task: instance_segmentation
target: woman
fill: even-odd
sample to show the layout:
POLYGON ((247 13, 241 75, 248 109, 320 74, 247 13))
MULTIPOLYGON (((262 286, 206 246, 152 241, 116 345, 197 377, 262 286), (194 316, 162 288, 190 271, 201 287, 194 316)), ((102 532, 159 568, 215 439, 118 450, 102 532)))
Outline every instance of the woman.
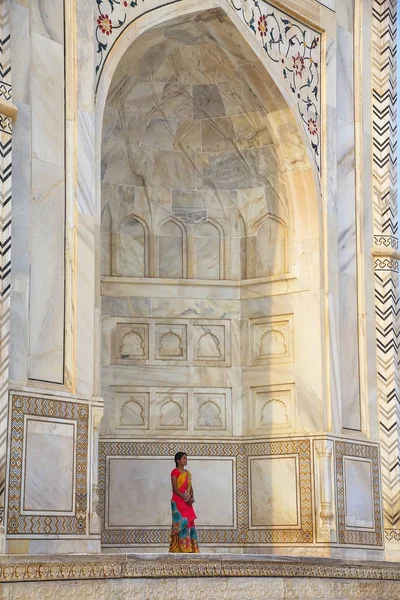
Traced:
POLYGON ((194 494, 190 472, 185 469, 187 462, 187 454, 184 452, 177 452, 174 458, 176 466, 171 472, 172 494, 171 506, 172 512, 172 523, 171 540, 169 552, 174 553, 199 553, 196 530, 194 522, 196 515, 193 508, 194 501, 194 494))

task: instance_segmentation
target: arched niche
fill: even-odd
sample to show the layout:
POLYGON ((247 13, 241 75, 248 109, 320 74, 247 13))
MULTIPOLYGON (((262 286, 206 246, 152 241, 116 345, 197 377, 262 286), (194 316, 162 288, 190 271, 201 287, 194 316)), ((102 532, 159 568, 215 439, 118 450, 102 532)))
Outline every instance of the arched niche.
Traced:
MULTIPOLYGON (((293 14, 289 15, 265 0, 261 3, 254 0, 219 0, 217 10, 212 0, 198 0, 195 5, 189 0, 177 0, 180 6, 172 6, 168 0, 162 0, 157 7, 149 11, 143 4, 123 2, 113 5, 113 11, 108 15, 104 15, 101 3, 97 4, 96 19, 97 60, 96 73, 96 90, 101 98, 120 59, 132 41, 151 27, 176 16, 177 13, 183 16, 202 11, 212 12, 219 11, 227 14, 271 74, 288 102, 294 108, 297 121, 307 142, 309 154, 317 168, 320 172, 321 156, 321 89, 320 74, 322 62, 321 47, 321 34, 309 24, 303 23, 301 12, 297 20, 293 14)), ((231 40, 228 34, 218 38, 221 45, 231 40)))
POLYGON ((314 172, 301 131, 285 98, 263 65, 226 15, 219 9, 182 17, 142 33, 127 50, 114 71, 105 106, 105 128, 103 132, 103 215, 108 204, 112 217, 125 209, 128 193, 132 195, 136 213, 151 226, 148 275, 173 278, 234 279, 275 276, 289 271, 293 264, 300 270, 298 239, 310 239, 319 244, 319 216, 314 184, 314 172), (175 233, 160 232, 160 222, 174 218, 178 224, 168 226, 175 233), (273 220, 262 225, 258 236, 253 239, 255 226, 266 214, 273 220), (270 249, 266 252, 267 237, 275 247, 276 265, 266 264, 273 256, 270 249), (208 236, 199 235, 198 219, 207 221, 208 236), (160 265, 160 244, 163 256, 161 263, 167 263, 168 246, 174 255, 167 266, 160 265), (225 226, 217 243, 215 224, 222 222, 225 226), (251 233, 244 239, 238 231, 238 213, 242 228, 251 233), (257 259, 257 247, 261 248, 262 259, 257 259), (286 224, 287 232, 283 235, 282 221, 286 224), (176 268, 171 268, 174 261, 179 263, 176 268), (202 258, 197 266, 197 254, 202 258), (294 242, 287 245, 288 237, 294 242))
POLYGON ((196 269, 196 274, 198 279, 224 279, 224 256, 223 247, 224 233, 220 225, 210 219, 209 221, 200 225, 195 229, 194 238, 194 243, 195 253, 194 262, 196 269))
POLYGON ((186 231, 183 225, 177 220, 172 218, 168 218, 159 225, 157 239, 157 253, 158 277, 162 278, 181 279, 186 277, 186 231))
POLYGON ((149 237, 147 224, 141 219, 134 214, 122 220, 117 229, 113 234, 113 246, 112 250, 113 264, 112 275, 130 277, 144 277, 148 275, 148 249, 149 237))
POLYGON ((99 116, 105 106, 107 128, 103 138, 103 202, 110 205, 111 217, 134 213, 149 224, 151 280, 103 282, 106 295, 103 332, 113 340, 113 328, 120 316, 145 328, 149 341, 141 365, 102 364, 102 393, 107 402, 102 434, 119 435, 113 428, 115 405, 115 381, 124 388, 136 387, 148 395, 149 425, 146 431, 135 430, 135 437, 153 439, 188 440, 206 435, 213 439, 242 439, 274 431, 270 419, 277 421, 280 433, 294 427, 291 418, 298 413, 299 431, 322 430, 323 396, 321 321, 314 316, 321 313, 321 284, 320 219, 315 173, 304 136, 294 113, 297 109, 280 88, 257 49, 239 27, 233 16, 219 9, 198 13, 183 0, 179 5, 179 17, 166 21, 167 10, 141 19, 120 38, 100 80, 97 109, 99 116), (269 397, 275 384, 279 386, 277 399, 287 408, 288 418, 265 403, 263 393, 269 397), (210 387, 218 398, 214 405, 206 402, 210 387), (313 352, 313 370, 305 363, 313 352), (276 340, 268 332, 277 331, 276 340))
POLYGON ((253 235, 249 235, 247 244, 248 254, 248 269, 247 274, 248 278, 258 278, 282 275, 288 272, 287 259, 287 226, 283 221, 272 215, 268 215, 258 223, 253 235))

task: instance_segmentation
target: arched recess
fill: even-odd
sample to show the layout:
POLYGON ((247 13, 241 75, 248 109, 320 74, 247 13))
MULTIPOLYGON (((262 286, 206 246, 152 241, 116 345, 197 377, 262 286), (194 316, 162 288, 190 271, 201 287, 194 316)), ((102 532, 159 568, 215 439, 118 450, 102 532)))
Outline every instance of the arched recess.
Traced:
POLYGON ((96 25, 97 54, 96 77, 96 92, 101 92, 103 76, 114 72, 119 60, 134 39, 149 28, 176 16, 177 12, 180 16, 202 11, 221 10, 229 16, 271 74, 290 107, 296 108, 296 118, 308 143, 309 154, 313 159, 319 172, 321 161, 321 92, 320 88, 321 50, 321 34, 308 24, 302 23, 300 13, 299 19, 287 14, 265 0, 261 3, 256 0, 219 0, 217 10, 213 0, 198 0, 195 5, 189 0, 175 0, 174 2, 162 1, 157 8, 149 10, 146 6, 126 2, 113 5, 113 12, 109 15, 103 14, 101 2, 97 4, 96 25))
POLYGON ((112 275, 118 276, 135 277, 147 277, 149 273, 149 234, 148 227, 145 221, 136 215, 130 215, 122 220, 119 224, 117 231, 113 231, 112 264, 112 275))
MULTIPOLYGON (((268 134, 273 142, 277 158, 282 166, 287 204, 287 209, 290 214, 289 222, 297 228, 300 237, 317 240, 319 251, 323 240, 320 236, 321 209, 319 173, 314 161, 314 152, 300 116, 297 100, 289 90, 285 77, 279 68, 270 60, 265 52, 260 52, 260 41, 232 8, 231 3, 227 0, 221 1, 221 8, 215 9, 213 3, 207 0, 200 0, 195 6, 188 0, 180 0, 179 7, 180 19, 197 18, 201 19, 201 15, 217 12, 225 27, 236 31, 235 37, 228 33, 218 40, 227 50, 235 45, 248 56, 247 71, 243 75, 255 94, 269 110, 268 134)), ((99 198, 101 194, 101 178, 102 134, 104 110, 111 83, 117 72, 122 57, 128 53, 136 41, 142 39, 157 24, 172 22, 177 10, 167 6, 162 6, 155 11, 142 15, 124 29, 118 37, 118 43, 112 46, 102 67, 98 80, 95 111, 96 115, 96 180, 99 198)), ((140 64, 140 53, 136 49, 132 56, 132 63, 140 64)), ((144 50, 152 51, 152 44, 146 45, 144 41, 144 50)))
MULTIPOLYGON (((271 382, 279 386, 279 399, 290 415, 299 413, 299 432, 323 430, 323 351, 320 315, 323 298, 321 280, 321 233, 316 175, 292 101, 288 102, 263 60, 255 54, 254 40, 220 9, 196 14, 185 0, 181 0, 178 17, 167 22, 168 10, 162 7, 156 17, 148 15, 127 30, 116 46, 100 81, 97 104, 98 119, 106 103, 109 129, 116 132, 115 149, 105 156, 106 186, 118 186, 122 191, 118 206, 133 203, 135 213, 150 222, 154 245, 154 279, 137 282, 105 281, 106 298, 103 334, 118 339, 119 316, 143 330, 147 345, 142 361, 131 370, 128 363, 102 363, 102 393, 107 403, 102 432, 118 437, 113 425, 117 403, 115 381, 126 390, 137 387, 146 395, 149 412, 149 428, 135 431, 136 438, 177 440, 207 435, 216 440, 232 435, 238 439, 274 429, 265 423, 264 397, 269 399, 271 382), (219 242, 219 265, 223 257, 224 271, 212 271, 213 279, 225 277, 233 282, 205 281, 191 264, 191 257, 197 255, 196 238, 205 226, 215 235, 203 236, 219 242), (285 240, 276 271, 257 263, 257 233, 267 248, 285 240), (215 430, 198 414, 206 393, 216 407, 215 430), (248 236, 254 236, 254 270, 248 275, 241 266, 248 236), (285 342, 283 351, 264 334, 273 328, 285 342), (121 124, 120 113, 129 124, 129 131, 121 124), (125 187, 136 190, 127 200, 125 187), (114 299, 123 291, 121 302, 114 299), (310 353, 314 369, 309 368, 310 353)), ((286 419, 280 418, 279 433, 293 425, 286 419)), ((105 521, 104 545, 111 540, 105 521)), ((210 252, 213 266, 217 251, 210 252)))
POLYGON ((254 235, 249 235, 247 244, 248 252, 248 267, 247 278, 254 278, 282 275, 288 272, 288 262, 287 258, 288 250, 288 235, 286 222, 274 215, 268 214, 259 221, 254 231, 254 235))
POLYGON ((157 249, 157 274, 159 278, 182 279, 187 277, 187 236, 185 227, 176 219, 171 217, 166 219, 159 224, 156 243, 157 249))
POLYGON ((224 279, 224 232, 221 226, 215 220, 208 219, 208 221, 197 226, 194 233, 194 254, 193 261, 196 268, 196 277, 199 279, 224 279))

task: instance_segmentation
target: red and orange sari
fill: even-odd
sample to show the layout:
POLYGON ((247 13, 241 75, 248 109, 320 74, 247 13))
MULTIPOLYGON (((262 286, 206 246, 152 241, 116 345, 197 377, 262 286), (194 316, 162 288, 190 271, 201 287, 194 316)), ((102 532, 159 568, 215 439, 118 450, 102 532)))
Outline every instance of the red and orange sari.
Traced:
MULTIPOLYGON (((173 493, 171 501, 172 519, 171 541, 170 543, 169 552, 174 553, 199 553, 197 534, 194 521, 197 518, 192 505, 188 505, 181 497, 173 493)), ((182 494, 186 493, 191 494, 191 476, 190 472, 186 470, 182 473, 176 468, 171 472, 171 476, 177 477, 177 485, 179 490, 182 494)))

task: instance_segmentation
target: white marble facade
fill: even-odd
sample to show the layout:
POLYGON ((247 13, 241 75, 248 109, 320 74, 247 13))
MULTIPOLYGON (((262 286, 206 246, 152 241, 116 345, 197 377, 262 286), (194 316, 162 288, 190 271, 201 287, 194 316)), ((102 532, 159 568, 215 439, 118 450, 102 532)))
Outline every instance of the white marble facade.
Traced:
POLYGON ((13 129, 13 249, 10 350, 7 459, 0 457, 0 475, 5 464, 6 493, 3 543, 11 553, 166 551, 169 525, 169 475, 177 449, 188 451, 196 492, 201 546, 212 552, 274 553, 383 558, 385 547, 382 512, 372 259, 372 175, 367 147, 370 140, 369 39, 370 17, 348 0, 283 0, 278 6, 247 0, 216 0, 126 3, 85 0, 16 0, 9 3, 13 100, 18 110, 13 129))

